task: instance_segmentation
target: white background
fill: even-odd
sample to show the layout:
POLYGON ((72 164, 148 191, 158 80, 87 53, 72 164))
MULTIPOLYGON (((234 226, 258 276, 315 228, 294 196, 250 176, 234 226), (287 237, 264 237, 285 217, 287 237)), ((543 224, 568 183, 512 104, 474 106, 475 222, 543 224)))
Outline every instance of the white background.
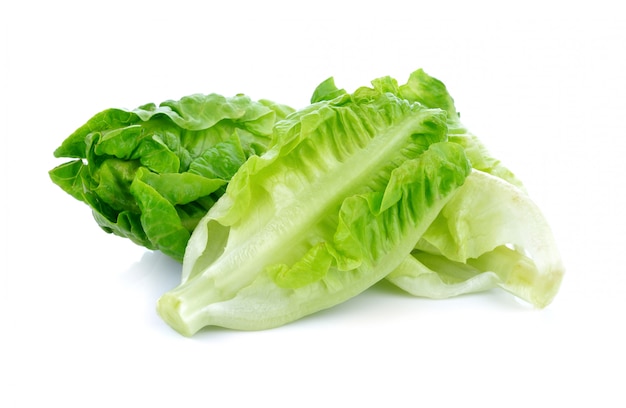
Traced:
POLYGON ((0 406, 130 407, 149 406, 403 407, 500 406, 566 407, 570 406, 625 407, 626 401, 622 388, 626 379, 625 177, 626 135, 626 18, 617 1, 536 1, 517 2, 460 1, 306 2, 250 1, 128 1, 97 2, 43 1, 4 2, 2 6, 1 117, 2 265, 0 273, 0 406), (195 93, 247 94, 303 108, 316 84, 330 76, 349 92, 379 76, 392 75, 402 82, 418 67, 446 82, 466 125, 522 180, 551 223, 568 272, 555 302, 542 312, 530 309, 499 291, 441 301, 412 298, 383 283, 340 306, 277 329, 250 333, 211 328, 190 339, 179 336, 159 319, 153 306, 160 295, 177 284, 181 266, 162 256, 100 231, 86 206, 74 200, 50 182, 46 171, 61 163, 51 155, 64 138, 94 114, 109 107, 131 108, 195 93))

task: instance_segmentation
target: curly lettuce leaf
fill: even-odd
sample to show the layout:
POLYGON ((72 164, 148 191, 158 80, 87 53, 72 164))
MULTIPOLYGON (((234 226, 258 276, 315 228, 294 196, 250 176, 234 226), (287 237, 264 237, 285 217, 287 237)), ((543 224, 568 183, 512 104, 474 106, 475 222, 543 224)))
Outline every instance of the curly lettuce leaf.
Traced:
MULTIPOLYGON (((462 124, 453 99, 443 82, 429 75, 422 68, 411 73, 406 83, 399 85, 397 80, 388 76, 378 78, 371 81, 371 87, 361 87, 354 92, 355 97, 367 98, 386 93, 392 94, 412 102, 417 102, 429 108, 438 108, 444 110, 447 114, 448 140, 459 144, 463 146, 470 161, 475 169, 497 176, 523 189, 523 183, 506 167, 497 158, 493 157, 477 136, 472 133, 462 124)), ((325 100, 329 100, 347 92, 337 87, 332 77, 319 84, 311 98, 311 103, 325 100)))
POLYGON ((265 100, 253 101, 243 94, 228 98, 215 94, 194 94, 175 101, 165 101, 159 105, 147 104, 133 110, 109 109, 95 115, 66 139, 54 152, 55 156, 75 159, 56 167, 49 172, 52 181, 75 198, 89 205, 99 226, 107 232, 127 238, 147 248, 158 250, 182 262, 186 244, 195 226, 223 193, 228 182, 242 164, 251 156, 265 152, 272 140, 274 123, 292 112, 291 108, 265 100))
POLYGON ((463 183, 471 168, 462 148, 457 144, 446 142, 446 113, 438 109, 431 109, 387 94, 364 98, 343 94, 331 100, 316 103, 289 116, 274 127, 278 142, 263 155, 249 158, 234 176, 225 193, 196 227, 185 253, 182 283, 159 299, 157 310, 162 318, 177 331, 188 336, 209 325, 246 330, 264 329, 281 325, 347 300, 382 279, 407 257, 421 236, 452 195, 463 183))
POLYGON ((499 287, 539 308, 547 307, 557 293, 564 273, 564 267, 550 227, 539 209, 525 192, 504 180, 474 169, 462 187, 457 190, 421 238, 412 254, 398 268, 388 275, 387 279, 408 292, 418 296, 442 298, 486 290, 499 287))
MULTIPOLYGON (((414 295, 436 298, 443 298, 500 287, 538 307, 544 307, 550 303, 558 291, 564 270, 548 224, 530 198, 525 194, 522 182, 497 159, 492 156, 478 138, 462 124, 453 99, 442 82, 430 76, 420 69, 412 73, 403 86, 390 76, 374 79, 371 87, 361 87, 354 92, 355 98, 369 98, 387 93, 432 108, 439 108, 447 113, 448 140, 462 146, 474 169, 466 186, 460 189, 419 242, 413 252, 387 279, 414 295)), ((330 78, 320 84, 313 94, 312 101, 330 100, 346 92, 336 87, 330 78)))

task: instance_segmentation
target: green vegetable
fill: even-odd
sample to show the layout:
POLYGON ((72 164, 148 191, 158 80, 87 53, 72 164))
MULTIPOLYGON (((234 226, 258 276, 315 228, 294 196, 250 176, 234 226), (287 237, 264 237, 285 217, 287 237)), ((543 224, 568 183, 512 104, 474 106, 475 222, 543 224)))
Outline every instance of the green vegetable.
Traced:
POLYGON ((148 104, 134 110, 110 109, 97 114, 63 142, 54 155, 74 159, 50 171, 52 180, 71 195, 89 205, 100 227, 150 249, 156 249, 184 263, 181 284, 161 297, 156 308, 163 319, 177 331, 189 337, 209 324, 248 331, 278 326, 349 299, 384 278, 412 294, 438 299, 500 287, 540 308, 550 304, 559 289, 564 270, 554 239, 546 220, 514 174, 488 152, 480 140, 464 126, 444 83, 417 69, 402 86, 393 77, 381 77, 351 94, 336 86, 332 77, 320 84, 313 93, 310 106, 298 111, 266 100, 254 101, 245 96, 193 95, 158 105, 148 104))
POLYGON ((463 183, 471 168, 462 146, 447 141, 446 112, 407 101, 390 94, 375 95, 343 94, 333 99, 316 103, 291 115, 276 125, 276 144, 263 155, 250 157, 234 176, 225 193, 194 231, 185 254, 182 283, 159 299, 157 310, 164 320, 180 333, 190 336, 207 324, 249 330, 275 327, 347 300, 382 279, 403 261, 446 203, 463 183))
POLYGON ((185 97, 178 101, 166 101, 157 106, 153 104, 144 105, 134 110, 110 109, 98 113, 66 139, 55 152, 55 156, 75 159, 59 166, 49 172, 52 181, 75 198, 89 205, 98 224, 107 232, 131 239, 135 243, 151 249, 158 249, 181 262, 187 242, 193 229, 224 191, 227 183, 240 166, 251 156, 264 152, 270 143, 275 122, 290 113, 293 109, 264 100, 256 102, 243 95, 228 98, 215 94, 204 95, 198 94, 185 97))
MULTIPOLYGON (((354 92, 357 97, 366 97, 390 93, 411 102, 417 102, 427 107, 441 109, 447 113, 448 140, 459 144, 463 146, 473 168, 499 177, 523 189, 522 183, 516 176, 497 159, 492 156, 476 135, 470 132, 461 122, 453 100, 443 82, 428 75, 423 69, 418 69, 411 74, 405 85, 398 85, 397 80, 388 76, 375 79, 371 82, 372 87, 361 87, 354 92)), ((338 95, 345 94, 345 90, 336 88, 333 77, 319 84, 310 101, 315 102, 334 98, 338 95)))
MULTIPOLYGON (((413 295, 435 298, 443 298, 500 287, 540 308, 548 305, 557 293, 564 271, 558 250, 547 222, 525 191, 521 181, 498 160, 491 156, 480 140, 461 123, 452 98, 442 82, 428 75, 421 69, 411 74, 406 84, 400 85, 391 76, 372 80, 372 87, 360 87, 354 95, 374 97, 386 93, 395 95, 410 102, 418 102, 430 108, 438 108, 447 112, 448 140, 462 146, 474 169, 466 185, 457 192, 419 242, 411 255, 387 279, 413 295)), ((311 101, 328 100, 346 92, 336 87, 332 77, 319 85, 311 101)))
POLYGON ((547 306, 557 293, 564 271, 559 252, 548 224, 537 206, 524 191, 506 181, 482 172, 474 170, 422 236, 411 256, 406 258, 400 266, 387 277, 393 283, 414 295, 436 298, 443 298, 500 287, 539 308, 547 306))

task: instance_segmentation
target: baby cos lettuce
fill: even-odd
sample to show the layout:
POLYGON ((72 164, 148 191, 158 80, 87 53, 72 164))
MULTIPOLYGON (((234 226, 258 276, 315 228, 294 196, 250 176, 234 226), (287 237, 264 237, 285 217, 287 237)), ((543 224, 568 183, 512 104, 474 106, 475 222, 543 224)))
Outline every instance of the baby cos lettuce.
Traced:
POLYGON ((98 224, 107 232, 131 239, 135 243, 150 249, 157 249, 181 262, 190 233, 223 192, 226 184, 248 157, 264 152, 270 142, 275 122, 290 113, 293 109, 264 100, 256 102, 243 95, 228 98, 215 94, 204 95, 198 94, 185 97, 178 101, 166 101, 159 105, 147 104, 134 110, 110 109, 98 113, 66 139, 55 152, 55 156, 75 159, 50 170, 51 180, 75 198, 89 205, 98 224))
POLYGON ((288 117, 275 126, 281 142, 263 155, 252 157, 239 169, 222 197, 199 224, 189 242, 183 265, 183 283, 159 299, 158 311, 167 323, 184 335, 192 335, 207 324, 250 330, 278 326, 349 299, 382 279, 400 264, 472 170, 461 146, 446 141, 445 113, 386 94, 369 97, 346 95, 317 103, 288 117))
POLYGON ((384 278, 415 296, 442 298, 499 287, 538 307, 546 307, 558 292, 564 269, 548 223, 514 174, 488 152, 477 137, 462 124, 450 94, 442 82, 417 69, 402 86, 393 77, 381 77, 351 94, 336 87, 332 78, 321 83, 312 94, 311 105, 298 111, 266 100, 254 101, 245 96, 194 95, 159 105, 148 104, 134 110, 112 109, 99 113, 64 141, 54 155, 75 159, 50 171, 52 180, 71 195, 89 205, 100 227, 151 249, 157 249, 184 263, 181 284, 162 296, 156 307, 163 320, 186 337, 209 325, 248 330, 276 327, 349 299, 384 278))
MULTIPOLYGON (((548 224, 539 209, 526 193, 520 180, 498 160, 492 157, 477 137, 467 130, 460 120, 452 98, 442 82, 428 75, 421 69, 411 74, 406 84, 400 85, 391 76, 372 80, 372 87, 361 87, 354 94, 374 96, 388 93, 412 102, 417 102, 431 108, 439 108, 447 113, 448 140, 462 146, 472 165, 473 171, 462 188, 458 190, 417 244, 413 252, 387 279, 412 294, 432 298, 443 298, 500 287, 537 307, 546 307, 558 292, 564 271, 559 252, 548 224)), ((318 86, 311 101, 328 99, 346 93, 336 87, 333 80, 329 79, 318 86)))

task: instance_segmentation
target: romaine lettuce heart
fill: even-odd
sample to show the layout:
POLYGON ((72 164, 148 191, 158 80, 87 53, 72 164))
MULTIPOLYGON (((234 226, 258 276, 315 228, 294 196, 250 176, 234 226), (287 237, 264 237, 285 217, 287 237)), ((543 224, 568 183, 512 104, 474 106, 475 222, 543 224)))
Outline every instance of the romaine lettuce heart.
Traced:
POLYGON ((165 294, 158 302, 158 311, 165 321, 182 334, 192 335, 205 326, 214 325, 247 330, 275 327, 347 300, 383 278, 401 263, 456 189, 462 185, 471 168, 462 148, 457 144, 445 142, 447 133, 445 112, 401 99, 389 93, 368 98, 341 95, 334 99, 317 103, 293 114, 276 125, 277 142, 264 155, 252 157, 241 167, 229 184, 226 192, 197 226, 186 249, 182 284, 165 294))
MULTIPOLYGON (((427 233, 427 238, 420 240, 412 256, 408 258, 388 277, 393 283, 415 295, 437 298, 447 297, 499 287, 503 288, 537 307, 544 307, 550 303, 558 291, 564 272, 562 263, 548 224, 525 191, 522 182, 498 160, 492 156, 478 138, 462 124, 452 98, 443 83, 420 69, 412 73, 406 83, 400 86, 392 77, 382 77, 372 81, 372 87, 361 87, 353 94, 355 98, 372 98, 385 93, 432 108, 438 108, 447 112, 448 140, 462 146, 474 170, 467 184, 456 193, 452 202, 459 205, 448 204, 427 233)), ((312 101, 330 100, 347 93, 335 85, 330 78, 320 84, 313 94, 312 101)))

